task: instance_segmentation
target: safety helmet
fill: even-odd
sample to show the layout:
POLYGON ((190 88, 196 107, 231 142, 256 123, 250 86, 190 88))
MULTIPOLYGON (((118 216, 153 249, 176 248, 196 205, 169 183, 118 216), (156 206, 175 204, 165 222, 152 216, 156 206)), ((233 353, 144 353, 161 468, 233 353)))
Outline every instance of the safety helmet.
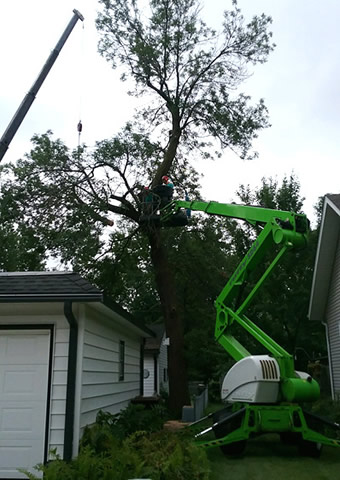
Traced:
POLYGON ((165 183, 167 183, 169 181, 169 177, 167 176, 163 176, 162 178, 162 182, 165 183))

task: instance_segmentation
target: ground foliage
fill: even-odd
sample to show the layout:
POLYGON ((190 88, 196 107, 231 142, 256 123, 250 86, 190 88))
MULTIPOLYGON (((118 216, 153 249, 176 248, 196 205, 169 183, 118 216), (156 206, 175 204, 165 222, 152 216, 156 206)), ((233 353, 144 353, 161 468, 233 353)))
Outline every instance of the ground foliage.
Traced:
MULTIPOLYGON (((194 446, 191 439, 186 434, 176 434, 161 429, 165 418, 164 409, 160 408, 147 409, 140 405, 130 405, 117 415, 112 415, 106 412, 99 412, 95 424, 86 427, 82 440, 78 457, 70 462, 65 462, 55 455, 53 460, 45 466, 41 465, 37 467, 38 471, 43 472, 45 480, 74 480, 78 479, 99 480, 126 480, 130 478, 151 478, 155 480, 208 480, 210 476, 210 466, 204 451, 194 446)), ((35 475, 25 472, 28 477, 33 480, 38 479, 35 475)))

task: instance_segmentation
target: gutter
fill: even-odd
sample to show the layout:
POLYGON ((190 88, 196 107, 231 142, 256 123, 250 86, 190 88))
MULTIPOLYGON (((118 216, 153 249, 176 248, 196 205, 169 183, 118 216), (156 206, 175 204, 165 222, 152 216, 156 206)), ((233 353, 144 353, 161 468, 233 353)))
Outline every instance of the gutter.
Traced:
POLYGON ((330 379, 331 393, 332 399, 335 400, 334 389, 333 380, 333 376, 332 359, 330 346, 329 337, 329 332, 328 325, 326 322, 322 321, 322 324, 325 328, 326 340, 327 344, 327 348, 329 363, 329 371, 330 379))
POLYGON ((72 460, 74 429, 74 420, 75 398, 76 372, 77 353, 78 333, 78 325, 72 310, 72 301, 68 300, 64 302, 64 314, 70 326, 69 337, 68 364, 68 374, 67 379, 66 400, 65 417, 64 440, 63 460, 67 461, 72 460))
POLYGON ((75 301, 82 302, 102 302, 103 298, 102 294, 67 294, 63 293, 59 294, 15 294, 0 294, 0 303, 25 302, 34 302, 38 303, 45 302, 75 301))

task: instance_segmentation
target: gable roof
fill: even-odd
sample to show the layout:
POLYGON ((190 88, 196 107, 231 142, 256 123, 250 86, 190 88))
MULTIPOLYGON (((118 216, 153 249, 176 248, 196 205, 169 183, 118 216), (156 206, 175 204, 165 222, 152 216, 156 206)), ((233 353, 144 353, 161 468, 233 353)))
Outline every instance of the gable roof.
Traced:
POLYGON ((154 325, 149 325, 148 328, 154 333, 155 337, 151 337, 146 339, 144 349, 145 347, 145 351, 154 352, 159 352, 165 332, 165 326, 162 324, 152 324, 154 325))
POLYGON ((78 274, 73 272, 56 272, 0 272, 0 302, 25 301, 61 301, 70 300, 77 301, 81 300, 86 301, 101 301, 103 298, 103 292, 78 274))
POLYGON ((311 294, 308 317, 312 320, 324 321, 328 295, 335 255, 339 239, 340 229, 340 194, 327 194, 325 197, 321 224, 316 257, 314 271, 311 294))
POLYGON ((67 301, 76 302, 93 303, 93 306, 98 309, 100 305, 104 306, 116 314, 128 321, 148 335, 154 336, 153 332, 139 322, 127 311, 115 302, 102 291, 75 272, 68 272, 56 271, 48 272, 42 271, 40 272, 0 272, 0 303, 33 302, 63 302, 67 301))
POLYGON ((334 204, 332 205, 336 206, 339 210, 340 208, 340 194, 329 194, 325 196, 334 204))

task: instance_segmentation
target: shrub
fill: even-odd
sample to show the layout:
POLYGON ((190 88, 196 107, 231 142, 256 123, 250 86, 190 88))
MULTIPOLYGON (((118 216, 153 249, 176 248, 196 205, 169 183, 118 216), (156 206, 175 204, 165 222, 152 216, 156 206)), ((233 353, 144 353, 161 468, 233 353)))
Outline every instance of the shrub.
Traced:
POLYGON ((210 476, 210 472, 209 463, 205 451, 195 446, 186 435, 164 431, 147 434, 137 432, 128 438, 125 442, 133 451, 137 451, 140 456, 144 459, 144 475, 155 480, 208 480, 210 476))
MULTIPOLYGON (((115 416, 106 412, 99 412, 95 424, 86 428, 81 443, 79 456, 70 462, 64 462, 56 454, 53 461, 45 465, 40 465, 35 468, 44 475, 44 480, 125 480, 129 478, 151 478, 155 480, 208 480, 210 472, 208 460, 204 451, 193 445, 192 440, 184 433, 175 433, 161 430, 166 414, 164 408, 159 406, 148 409, 140 405, 132 405, 115 416)), ((37 476, 24 471, 30 480, 38 480, 37 476)))
POLYGON ((130 404, 127 408, 115 415, 100 410, 97 415, 95 424, 85 428, 81 444, 83 446, 90 445, 95 451, 100 452, 104 450, 107 443, 113 442, 112 436, 121 441, 122 440, 136 431, 152 432, 160 430, 167 418, 167 410, 161 405, 157 405, 147 409, 144 405, 136 404, 130 404))
MULTIPOLYGON (((168 432, 164 431, 151 433, 137 432, 127 438, 122 442, 118 442, 116 438, 110 437, 111 442, 101 443, 102 448, 105 444, 107 449, 100 453, 97 452, 89 446, 82 447, 78 457, 70 462, 65 462, 56 456, 54 460, 46 465, 40 465, 36 467, 37 471, 42 472, 44 480, 126 480, 130 478, 151 478, 155 480, 208 480, 210 473, 208 460, 204 451, 194 446, 188 438, 184 435, 168 432)), ((30 480, 38 480, 37 476, 24 471, 30 480)))
MULTIPOLYGON (((119 449, 106 455, 97 454, 88 447, 82 449, 78 457, 70 462, 66 462, 55 456, 54 460, 45 465, 37 465, 36 470, 43 473, 44 480, 81 480, 85 479, 90 480, 124 480, 138 476, 143 475, 143 468, 144 462, 139 456, 128 447, 124 445, 120 445, 119 449)), ((30 480, 37 480, 41 478, 22 470, 30 480)))

